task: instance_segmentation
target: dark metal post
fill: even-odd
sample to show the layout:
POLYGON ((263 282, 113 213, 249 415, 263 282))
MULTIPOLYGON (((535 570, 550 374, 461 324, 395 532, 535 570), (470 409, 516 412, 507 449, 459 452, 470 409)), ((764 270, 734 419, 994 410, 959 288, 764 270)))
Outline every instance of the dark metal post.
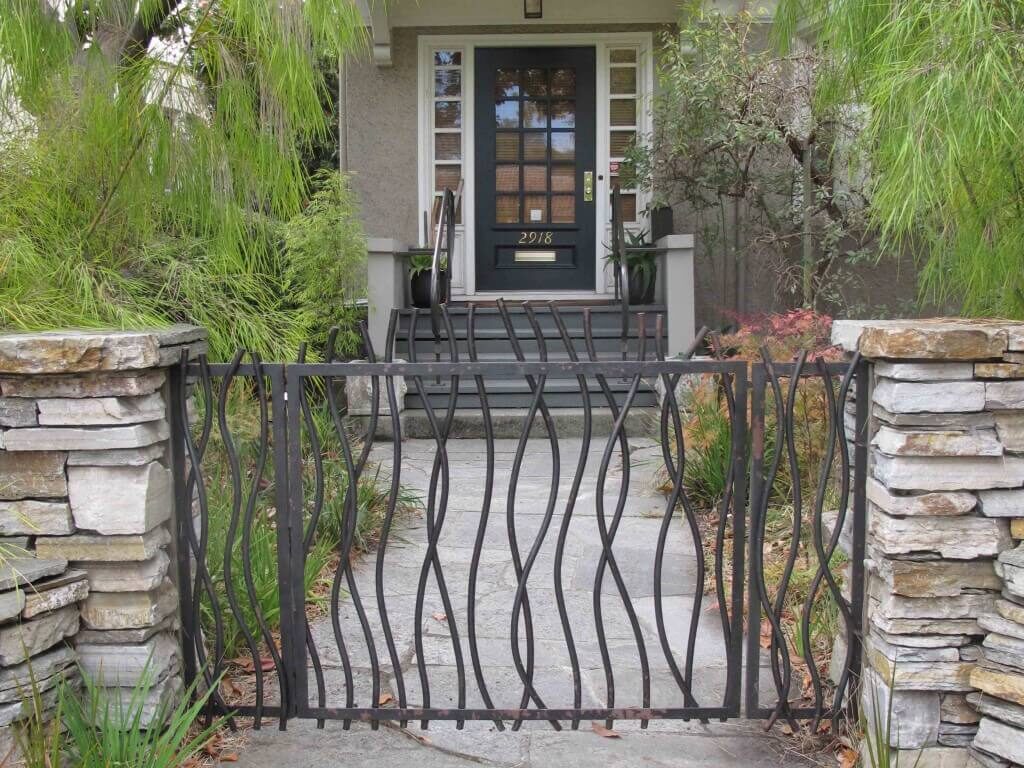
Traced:
POLYGON ((866 487, 868 468, 868 453, 871 382, 872 367, 868 361, 862 359, 857 366, 855 377, 855 424, 854 447, 853 530, 851 573, 851 613, 853 624, 851 635, 850 674, 850 700, 851 712, 856 716, 858 705, 856 692, 860 690, 861 669, 863 654, 865 595, 865 563, 867 510, 866 505, 866 487))
POLYGON ((752 374, 752 396, 750 414, 751 447, 750 452, 750 479, 748 552, 749 566, 747 600, 747 655, 745 667, 746 678, 745 715, 749 718, 757 716, 759 705, 758 687, 759 683, 761 606, 758 588, 761 575, 757 566, 759 561, 756 554, 763 545, 759 535, 759 523, 761 512, 761 502, 764 492, 765 403, 766 372, 763 363, 755 362, 751 364, 752 374))
POLYGON ((170 428, 169 457, 172 478, 174 513, 173 527, 174 531, 171 553, 176 563, 181 627, 180 639, 183 677, 186 689, 193 685, 198 671, 195 656, 196 640, 196 628, 193 623, 194 611, 192 584, 191 554, 187 527, 193 525, 192 498, 188 499, 185 456, 185 432, 189 428, 185 418, 187 393, 185 365, 174 365, 168 369, 167 400, 170 428))
POLYGON ((731 609, 731 627, 725 707, 734 715, 740 715, 743 658, 743 630, 744 616, 743 603, 744 563, 747 510, 748 506, 746 469, 748 465, 747 429, 748 370, 732 375, 735 404, 732 429, 733 543, 733 563, 731 609))
POLYGON ((295 706, 293 691, 295 633, 292 583, 291 543, 288 450, 288 405, 285 387, 284 365, 270 364, 263 367, 270 383, 272 435, 279 585, 281 650, 285 672, 282 677, 280 729, 284 731, 288 719, 293 715, 295 706))
MULTIPOLYGON (((282 524, 288 531, 287 568, 282 574, 281 592, 290 592, 290 645, 285 654, 291 679, 290 715, 295 716, 309 708, 306 646, 304 517, 303 455, 301 426, 302 406, 302 389, 306 379, 299 373, 288 373, 285 366, 285 402, 287 418, 287 452, 288 502, 286 506, 286 520, 279 520, 279 531, 282 524)), ((283 512, 279 506, 279 516, 283 512)), ((282 616, 285 607, 282 603, 282 616)))

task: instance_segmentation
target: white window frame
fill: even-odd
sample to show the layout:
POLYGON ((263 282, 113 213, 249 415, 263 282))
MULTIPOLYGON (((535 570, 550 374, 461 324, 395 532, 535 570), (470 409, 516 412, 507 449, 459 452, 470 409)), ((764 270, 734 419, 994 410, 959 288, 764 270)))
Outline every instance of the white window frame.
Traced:
MULTIPOLYGON (((654 84, 654 36, 652 32, 603 33, 546 33, 421 35, 418 40, 418 216, 421 242, 427 242, 427 233, 423 231, 422 212, 431 210, 434 181, 433 103, 434 99, 434 52, 438 50, 458 50, 462 52, 462 163, 464 178, 462 222, 456 229, 456 243, 452 275, 453 295, 461 297, 537 297, 554 298, 607 297, 612 289, 603 266, 610 218, 610 113, 610 81, 609 49, 635 46, 638 50, 638 98, 637 137, 644 142, 651 132, 651 112, 654 84), (480 47, 555 47, 559 46, 593 46, 596 50, 596 104, 595 233, 595 282, 591 290, 571 291, 477 291, 475 287, 475 259, 464 258, 475 242, 475 153, 474 130, 475 48, 480 47)), ((649 194, 638 190, 637 211, 645 211, 649 202, 649 194)), ((642 217, 633 227, 638 230, 646 227, 646 220, 642 217)))

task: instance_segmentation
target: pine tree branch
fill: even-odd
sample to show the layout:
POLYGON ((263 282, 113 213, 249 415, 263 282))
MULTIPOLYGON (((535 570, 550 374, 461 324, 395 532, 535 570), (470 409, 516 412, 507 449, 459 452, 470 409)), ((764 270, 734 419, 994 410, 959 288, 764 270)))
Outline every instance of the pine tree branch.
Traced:
POLYGON ((159 4, 149 18, 143 18, 142 13, 137 13, 124 41, 119 59, 120 66, 124 67, 141 58, 146 52, 150 43, 178 5, 178 0, 160 0, 159 4))

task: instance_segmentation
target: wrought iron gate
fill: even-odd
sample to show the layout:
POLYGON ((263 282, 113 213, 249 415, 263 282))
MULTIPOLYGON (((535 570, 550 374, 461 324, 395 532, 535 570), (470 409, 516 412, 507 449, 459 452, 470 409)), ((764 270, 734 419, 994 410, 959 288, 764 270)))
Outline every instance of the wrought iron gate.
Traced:
POLYGON ((397 316, 381 361, 332 362, 267 363, 239 352, 229 364, 183 361, 172 377, 178 564, 186 677, 212 689, 211 710, 256 718, 336 720, 409 722, 491 720, 500 728, 533 719, 576 728, 582 720, 712 719, 829 717, 846 707, 861 664, 867 402, 852 395, 862 363, 811 361, 664 359, 660 316, 649 336, 643 315, 634 359, 599 359, 586 312, 581 313, 585 351, 577 350, 563 313, 553 306, 525 312, 536 339, 530 351, 513 339, 516 361, 489 361, 478 350, 473 309, 458 332, 444 311, 445 354, 429 361, 394 361, 397 316), (402 435, 400 376, 417 392, 428 381, 447 381, 450 394, 446 408, 422 412, 434 440, 426 454, 412 457, 402 435), (828 685, 809 639, 816 611, 833 610, 837 634, 846 638, 838 679, 828 685), (581 397, 572 439, 544 400, 545 386, 556 378, 576 382, 581 397), (820 456, 804 466, 796 447, 808 396, 828 424, 820 456), (511 416, 489 407, 488 392, 510 376, 527 380, 532 397, 528 411, 511 416), (781 516, 792 533, 780 573, 765 571, 765 530, 781 516), (643 491, 633 480, 642 461, 656 464, 664 483, 655 510, 635 510, 643 491), (452 425, 469 392, 486 437, 475 444, 456 440, 452 425), (663 394, 652 427, 638 430, 633 404, 640 387, 657 384, 663 394), (346 413, 341 384, 368 385, 371 414, 361 419, 346 413), (708 444, 688 391, 701 387, 720 430, 708 444), (714 505, 697 501, 698 463, 722 470, 714 505), (798 616, 792 598, 794 566, 811 558, 816 565, 798 616), (367 509, 379 515, 379 540, 359 560, 354 557, 367 509), (423 508, 410 512, 405 484, 419 478, 423 508), (511 441, 495 436, 499 419, 520 425, 511 441), (608 436, 594 433, 602 411, 613 422, 608 436), (621 398, 607 384, 614 378, 630 381, 621 398), (645 544, 622 550, 627 533, 645 544), (845 534, 849 560, 838 554, 845 534), (246 673, 225 684, 224 674, 246 673))

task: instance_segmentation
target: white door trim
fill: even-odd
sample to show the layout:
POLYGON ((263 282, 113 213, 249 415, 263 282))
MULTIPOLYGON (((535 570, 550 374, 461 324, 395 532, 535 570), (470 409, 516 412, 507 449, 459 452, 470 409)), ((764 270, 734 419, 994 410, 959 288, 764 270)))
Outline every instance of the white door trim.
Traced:
MULTIPOLYGON (((638 47, 638 137, 643 139, 650 134, 654 76, 653 52, 654 38, 653 32, 604 32, 600 33, 538 33, 421 35, 418 39, 417 93, 419 218, 422 222, 422 211, 429 210, 433 196, 433 52, 439 48, 462 50, 462 163, 464 177, 463 222, 457 229, 456 263, 462 265, 453 276, 453 292, 467 296, 494 296, 495 292, 477 292, 475 288, 475 259, 465 257, 475 245, 475 175, 474 118, 475 48, 480 47, 506 47, 592 45, 596 50, 596 154, 595 215, 596 249, 594 257, 597 262, 593 291, 559 292, 566 297, 581 296, 607 297, 608 283, 603 263, 604 245, 610 215, 608 170, 610 121, 609 112, 609 48, 632 46, 638 47)), ((640 192, 637 203, 638 210, 646 209, 647 197, 640 192)), ((427 242, 427 234, 419 223, 421 242, 427 242)))

